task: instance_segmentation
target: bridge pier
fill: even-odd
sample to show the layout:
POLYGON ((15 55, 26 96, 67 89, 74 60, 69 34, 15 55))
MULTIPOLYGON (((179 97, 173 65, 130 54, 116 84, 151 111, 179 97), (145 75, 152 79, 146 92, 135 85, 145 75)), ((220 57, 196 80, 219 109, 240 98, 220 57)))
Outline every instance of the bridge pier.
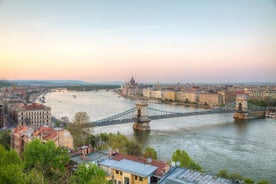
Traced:
POLYGON ((243 119, 241 120, 249 119, 247 109, 248 111, 248 104, 247 99, 248 101, 248 96, 244 94, 240 95, 239 94, 236 98, 236 108, 238 111, 239 112, 235 112, 233 116, 234 119, 243 119))
POLYGON ((136 104, 137 111, 136 112, 134 120, 133 129, 141 131, 149 131, 150 129, 149 122, 150 122, 147 109, 148 104, 146 102, 142 101, 137 101, 136 104))

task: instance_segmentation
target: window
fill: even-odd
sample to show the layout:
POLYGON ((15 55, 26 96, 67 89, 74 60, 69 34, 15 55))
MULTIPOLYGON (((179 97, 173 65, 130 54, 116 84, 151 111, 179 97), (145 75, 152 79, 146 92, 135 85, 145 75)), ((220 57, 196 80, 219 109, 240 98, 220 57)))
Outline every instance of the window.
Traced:
POLYGON ((143 177, 139 177, 139 181, 143 181, 143 177))
POLYGON ((138 178, 138 176, 135 176, 135 180, 139 179, 138 178))
POLYGON ((122 171, 120 171, 120 175, 122 175, 122 171))
POLYGON ((129 184, 130 183, 129 178, 125 177, 124 178, 124 184, 129 184))
POLYGON ((115 174, 119 174, 119 171, 118 170, 114 171, 117 173, 115 174))

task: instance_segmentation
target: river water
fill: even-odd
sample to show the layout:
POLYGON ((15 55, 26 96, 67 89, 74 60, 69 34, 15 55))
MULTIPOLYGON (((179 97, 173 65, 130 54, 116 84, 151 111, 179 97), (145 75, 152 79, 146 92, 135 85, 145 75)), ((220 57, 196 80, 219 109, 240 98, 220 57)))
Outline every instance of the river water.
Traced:
MULTIPOLYGON (((264 178, 268 179, 272 183, 276 183, 276 120, 270 119, 262 119, 237 122, 232 118, 232 114, 213 114, 205 115, 157 120, 150 122, 151 130, 149 133, 141 132, 134 132, 132 128, 132 123, 94 128, 94 133, 109 132, 116 133, 118 131, 132 139, 136 140, 144 146, 152 146, 158 153, 159 159, 166 161, 171 159, 172 153, 177 149, 182 149, 186 150, 193 160, 200 164, 207 173, 215 174, 222 169, 226 169, 230 172, 235 172, 248 177, 258 180, 264 178)), ((66 115, 72 121, 75 113, 80 111, 87 112, 92 122, 125 111, 135 106, 135 101, 123 98, 112 92, 101 91, 85 92, 80 92, 70 91, 68 92, 53 92, 46 95, 46 105, 52 107, 52 115, 58 118, 66 115)), ((161 104, 148 104, 156 109, 179 112, 198 111, 199 109, 189 107, 161 104)))

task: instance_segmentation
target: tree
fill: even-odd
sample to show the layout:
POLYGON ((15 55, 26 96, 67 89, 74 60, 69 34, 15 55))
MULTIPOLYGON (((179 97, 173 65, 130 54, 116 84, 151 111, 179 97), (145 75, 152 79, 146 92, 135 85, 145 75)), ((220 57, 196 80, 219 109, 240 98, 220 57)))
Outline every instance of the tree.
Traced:
POLYGON ((90 122, 90 119, 86 112, 77 112, 74 117, 74 119, 73 123, 76 125, 86 124, 90 122))
POLYGON ((228 171, 224 169, 220 170, 218 174, 217 175, 217 176, 222 177, 228 179, 229 179, 228 171))
POLYGON ((83 127, 81 127, 81 126, 70 123, 71 124, 67 124, 66 129, 69 130, 72 136, 74 141, 74 145, 76 146, 80 146, 84 144, 85 143, 86 143, 88 135, 83 129, 83 127))
POLYGON ((229 175, 229 179, 234 180, 241 180, 239 181, 243 180, 242 176, 240 174, 236 173, 230 173, 229 175))
POLYGON ((109 136, 108 146, 112 148, 113 149, 117 149, 122 153, 127 153, 127 150, 126 146, 129 142, 129 141, 126 136, 123 135, 118 132, 116 133, 118 134, 114 134, 110 133, 109 136))
POLYGON ((247 178, 247 177, 243 179, 245 183, 246 184, 254 184, 254 180, 250 179, 252 178, 247 178))
POLYGON ((194 162, 189 156, 185 150, 179 150, 179 149, 175 151, 172 156, 172 161, 176 161, 175 162, 179 161, 180 163, 180 167, 184 167, 192 169, 198 171, 202 172, 203 170, 200 166, 200 165, 194 162))
POLYGON ((25 179, 25 175, 23 172, 23 163, 22 161, 14 150, 6 150, 1 144, 0 147, 0 183, 10 184, 19 183, 26 183, 25 179))
POLYGON ((42 143, 40 140, 36 139, 26 145, 25 149, 23 153, 25 165, 25 170, 30 171, 35 168, 45 176, 48 178, 50 178, 57 175, 62 175, 66 170, 65 171, 65 167, 69 162, 69 156, 68 151, 60 147, 58 147, 51 141, 46 142, 48 143, 42 143))
POLYGON ((269 184, 269 183, 266 179, 262 179, 258 181, 257 184, 269 184))
POLYGON ((106 179, 106 175, 104 171, 101 169, 100 169, 95 165, 91 163, 88 163, 84 164, 80 164, 72 177, 70 178, 69 183, 74 184, 107 184, 108 182, 106 179))
POLYGON ((86 142, 86 143, 91 144, 92 147, 97 148, 99 147, 100 141, 100 136, 98 135, 91 135, 87 137, 86 142))
POLYGON ((128 142, 126 145, 127 150, 127 154, 138 156, 141 156, 142 154, 142 148, 138 143, 134 142, 130 141, 132 142, 128 142))
POLYGON ((69 118, 67 116, 63 116, 61 117, 61 121, 64 125, 65 124, 69 123, 69 118))
POLYGON ((11 131, 9 130, 2 130, 4 131, 0 131, 0 144, 3 145, 6 150, 10 149, 11 135, 11 131))
POLYGON ((33 169, 29 172, 28 173, 28 174, 26 178, 28 183, 31 184, 48 184, 49 182, 49 180, 42 174, 43 173, 35 169, 33 169))
POLYGON ((156 160, 157 158, 157 152, 153 149, 155 148, 150 147, 146 147, 145 151, 144 152, 144 156, 148 158, 151 158, 156 160))

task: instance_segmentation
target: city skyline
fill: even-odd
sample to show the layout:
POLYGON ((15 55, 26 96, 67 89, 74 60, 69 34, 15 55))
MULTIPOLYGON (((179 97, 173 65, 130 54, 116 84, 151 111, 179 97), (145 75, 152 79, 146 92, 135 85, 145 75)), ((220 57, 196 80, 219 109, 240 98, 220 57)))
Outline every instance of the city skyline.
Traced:
POLYGON ((0 5, 0 78, 15 80, 21 79, 58 80, 66 80, 73 79, 91 82, 114 81, 126 81, 132 76, 140 82, 201 82, 205 83, 250 82, 276 82, 275 70, 276 66, 276 2, 271 0, 259 1, 220 1, 216 0, 200 1, 183 1, 179 0, 169 1, 156 0, 148 1, 144 0, 132 2, 120 0, 115 2, 110 0, 100 1, 31 1, 1 0, 0 5))

